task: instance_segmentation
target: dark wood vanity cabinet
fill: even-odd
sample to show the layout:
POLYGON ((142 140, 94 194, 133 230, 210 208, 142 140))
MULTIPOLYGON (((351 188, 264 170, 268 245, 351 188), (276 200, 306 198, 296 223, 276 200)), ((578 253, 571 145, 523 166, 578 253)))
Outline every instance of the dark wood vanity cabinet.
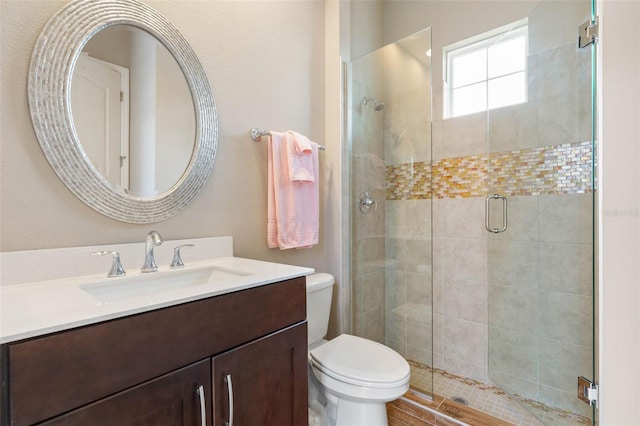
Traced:
POLYGON ((211 402, 206 400, 211 394, 210 360, 205 360, 174 372, 167 374, 68 413, 40 424, 48 426, 84 425, 129 426, 163 425, 170 426, 204 425, 203 418, 207 426, 211 425, 211 416, 207 416, 211 406, 211 402), (205 407, 204 416, 200 407, 201 401, 197 389, 203 389, 203 402, 205 407))
POLYGON ((228 420, 233 406, 234 425, 307 425, 307 361, 306 286, 303 277, 121 318, 71 330, 7 344, 2 346, 2 424, 19 426, 36 424, 57 425, 202 425, 200 396, 196 391, 201 385, 204 392, 206 425, 222 426, 228 420))

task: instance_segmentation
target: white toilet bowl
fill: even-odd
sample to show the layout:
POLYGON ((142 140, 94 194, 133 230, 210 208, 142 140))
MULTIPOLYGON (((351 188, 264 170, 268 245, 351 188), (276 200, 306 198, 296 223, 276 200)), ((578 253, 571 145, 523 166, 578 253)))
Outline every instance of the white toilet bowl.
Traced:
POLYGON ((307 304, 309 328, 309 359, 310 373, 309 377, 310 395, 319 399, 311 403, 323 405, 332 426, 387 426, 386 403, 402 396, 409 389, 410 369, 406 360, 391 348, 370 340, 347 334, 343 334, 329 341, 322 340, 326 333, 331 300, 333 278, 330 274, 319 273, 307 277, 307 304))
POLYGON ((387 426, 386 403, 402 396, 409 389, 410 370, 407 361, 393 350, 381 344, 355 336, 343 334, 310 351, 309 358, 312 373, 321 394, 325 397, 331 423, 337 426, 353 426, 357 425, 378 426, 387 426))

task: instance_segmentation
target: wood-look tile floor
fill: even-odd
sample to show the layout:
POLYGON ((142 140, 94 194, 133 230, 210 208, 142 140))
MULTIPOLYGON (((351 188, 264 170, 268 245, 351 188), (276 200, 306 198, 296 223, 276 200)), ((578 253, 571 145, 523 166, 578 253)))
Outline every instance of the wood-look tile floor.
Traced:
POLYGON ((430 399, 420 392, 410 389, 402 398, 387 404, 387 410, 389 426, 447 426, 460 425, 483 426, 514 426, 514 425, 454 401, 435 395, 430 399))
MULTIPOLYGON (((462 398, 468 401, 468 406, 480 412, 518 426, 574 426, 591 425, 591 420, 586 413, 582 415, 561 409, 547 406, 537 401, 522 399, 516 400, 518 396, 511 396, 499 387, 456 375, 440 369, 433 369, 423 364, 409 360, 411 368, 411 387, 426 394, 434 393, 447 399, 462 398)), ((589 408, 585 405, 587 414, 589 408)))

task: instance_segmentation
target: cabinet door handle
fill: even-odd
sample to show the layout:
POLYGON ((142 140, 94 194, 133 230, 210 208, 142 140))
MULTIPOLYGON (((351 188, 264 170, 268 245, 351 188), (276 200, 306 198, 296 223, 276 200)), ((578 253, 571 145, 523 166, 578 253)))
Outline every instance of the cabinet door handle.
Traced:
POLYGON ((200 412, 201 426, 206 426, 207 424, 206 414, 205 395, 205 391, 203 385, 201 385, 197 388, 196 393, 199 397, 200 408, 200 412))
POLYGON ((224 380, 227 385, 229 405, 229 420, 224 424, 227 426, 233 426, 234 412, 233 394, 233 390, 232 379, 231 374, 227 374, 224 380))

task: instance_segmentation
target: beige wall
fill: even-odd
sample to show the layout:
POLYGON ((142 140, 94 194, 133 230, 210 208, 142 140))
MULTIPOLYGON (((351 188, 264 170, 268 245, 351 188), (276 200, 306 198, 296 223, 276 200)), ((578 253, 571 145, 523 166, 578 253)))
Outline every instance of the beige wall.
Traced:
POLYGON ((383 45, 384 9, 385 2, 381 0, 355 0, 349 2, 350 6, 349 18, 351 37, 349 38, 350 46, 350 58, 354 59, 371 52, 383 45))
MULTIPOLYGON (((339 149, 339 139, 325 139, 325 55, 324 46, 325 4, 321 1, 282 2, 278 1, 151 1, 147 2, 171 21, 189 42, 201 61, 210 81, 218 109, 220 135, 216 163, 211 178, 198 198, 177 216, 157 224, 135 225, 121 223, 102 216, 76 199, 57 178, 42 153, 32 130, 27 102, 27 72, 32 48, 43 25, 66 1, 1 0, 1 67, 0 200, 0 250, 5 251, 141 241, 149 230, 156 229, 167 239, 230 235, 234 236, 234 252, 240 256, 315 267, 319 270, 329 270, 325 257, 326 238, 322 238, 320 245, 312 249, 284 251, 266 249, 266 189, 267 155, 265 143, 255 144, 247 134, 252 127, 282 130, 294 129, 327 146, 329 153, 339 149)), ((321 168, 324 173, 321 185, 321 208, 325 210, 332 193, 327 159, 321 153, 321 168)), ((327 222, 323 219, 320 226, 323 233, 327 222)))
POLYGON ((333 273, 337 283, 334 289, 334 298, 328 333, 330 338, 344 332, 349 309, 349 299, 348 295, 349 281, 342 278, 344 253, 348 248, 343 237, 343 229, 348 228, 348 217, 342 214, 346 196, 342 187, 342 178, 344 146, 340 146, 342 134, 343 112, 346 108, 342 94, 343 88, 343 67, 342 58, 346 56, 346 36, 348 29, 344 20, 348 14, 348 4, 330 1, 325 3, 325 138, 333 148, 325 151, 324 164, 331 190, 327 191, 325 202, 325 224, 324 228, 325 256, 328 271, 333 273))
POLYGON ((640 424, 640 337, 640 272, 639 267, 640 247, 640 30, 637 23, 640 19, 640 1, 598 1, 598 13, 600 17, 600 34, 598 74, 600 138, 600 167, 599 174, 602 186, 599 203, 602 214, 600 222, 600 271, 599 330, 601 403, 600 408, 600 425, 636 425, 640 424))

